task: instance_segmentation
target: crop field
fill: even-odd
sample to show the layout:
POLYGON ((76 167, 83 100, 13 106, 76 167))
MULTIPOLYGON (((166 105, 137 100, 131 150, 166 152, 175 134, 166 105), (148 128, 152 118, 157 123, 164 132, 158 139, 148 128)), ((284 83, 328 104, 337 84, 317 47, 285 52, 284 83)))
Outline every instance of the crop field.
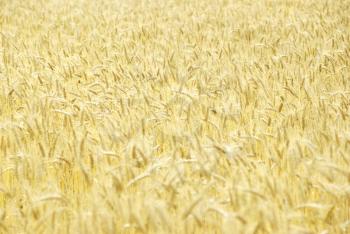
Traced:
POLYGON ((54 0, 0 0, 0 233, 35 234, 165 233, 284 234, 318 234, 350 233, 350 0, 344 0, 54 0))

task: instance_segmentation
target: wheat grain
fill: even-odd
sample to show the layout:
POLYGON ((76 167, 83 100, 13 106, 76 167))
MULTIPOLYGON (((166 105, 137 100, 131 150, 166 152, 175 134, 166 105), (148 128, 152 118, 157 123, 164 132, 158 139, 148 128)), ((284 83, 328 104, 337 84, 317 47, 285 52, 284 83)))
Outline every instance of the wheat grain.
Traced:
POLYGON ((350 19, 350 0, 292 0, 220 0, 216 1, 202 0, 128 0, 72 1, 0 0, 0 232, 10 233, 350 233, 350 157, 350 81, 350 19))

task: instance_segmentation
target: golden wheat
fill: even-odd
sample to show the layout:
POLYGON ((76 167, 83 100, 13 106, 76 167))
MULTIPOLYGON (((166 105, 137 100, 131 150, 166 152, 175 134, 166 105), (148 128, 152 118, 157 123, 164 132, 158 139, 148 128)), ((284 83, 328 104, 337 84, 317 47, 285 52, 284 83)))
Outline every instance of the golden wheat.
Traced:
POLYGON ((350 233, 350 0, 262 0, 258 1, 242 0, 98 0, 0 0, 0 233, 263 233, 350 233))

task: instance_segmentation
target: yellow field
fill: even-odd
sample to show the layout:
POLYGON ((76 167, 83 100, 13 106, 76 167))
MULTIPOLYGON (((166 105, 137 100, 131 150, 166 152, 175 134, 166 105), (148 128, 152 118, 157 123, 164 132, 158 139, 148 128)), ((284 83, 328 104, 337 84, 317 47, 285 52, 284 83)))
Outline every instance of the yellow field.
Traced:
POLYGON ((94 0, 0 0, 0 233, 243 233, 253 234, 264 233, 350 233, 350 0, 219 0, 94 0))

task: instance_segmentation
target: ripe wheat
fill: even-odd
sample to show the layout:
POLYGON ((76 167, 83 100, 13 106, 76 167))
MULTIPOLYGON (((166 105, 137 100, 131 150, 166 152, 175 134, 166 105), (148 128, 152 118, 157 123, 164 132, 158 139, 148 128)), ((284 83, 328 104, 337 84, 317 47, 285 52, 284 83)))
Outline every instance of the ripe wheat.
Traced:
POLYGON ((346 0, 217 0, 95 0, 0 0, 0 233, 262 233, 350 233, 350 1, 346 0))

